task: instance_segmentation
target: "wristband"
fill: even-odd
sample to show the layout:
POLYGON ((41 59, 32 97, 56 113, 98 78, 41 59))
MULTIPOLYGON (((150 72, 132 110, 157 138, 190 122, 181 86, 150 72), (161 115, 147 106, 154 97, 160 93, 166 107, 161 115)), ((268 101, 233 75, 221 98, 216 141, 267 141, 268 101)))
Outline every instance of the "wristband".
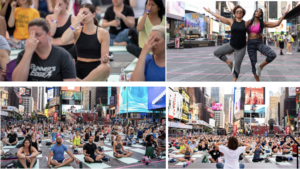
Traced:
POLYGON ((57 23, 57 20, 52 20, 52 22, 57 23))
POLYGON ((213 12, 210 13, 213 15, 213 12))
POLYGON ((149 10, 145 10, 146 13, 149 14, 149 10))
POLYGON ((283 14, 284 17, 286 14, 283 14))
POLYGON ((74 32, 75 30, 72 26, 68 27, 74 32))

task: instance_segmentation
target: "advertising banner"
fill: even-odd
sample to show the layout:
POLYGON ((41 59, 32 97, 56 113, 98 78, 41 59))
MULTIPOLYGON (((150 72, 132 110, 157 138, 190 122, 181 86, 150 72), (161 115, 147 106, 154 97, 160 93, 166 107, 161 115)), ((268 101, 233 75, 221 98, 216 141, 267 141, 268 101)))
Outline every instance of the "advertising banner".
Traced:
POLYGON ((265 103, 265 98, 264 87, 252 88, 246 87, 245 90, 245 105, 252 105, 254 104, 259 105, 264 105, 265 103))
POLYGON ((80 92, 80 87, 75 87, 69 86, 67 87, 61 87, 61 91, 67 91, 80 92))
POLYGON ((111 93, 112 89, 111 87, 108 87, 108 90, 107 99, 108 97, 107 102, 108 102, 107 105, 111 105, 110 102, 111 93))
POLYGON ((106 114, 106 118, 109 122, 110 118, 110 114, 106 114))
POLYGON ((240 111, 241 101, 240 103, 241 99, 241 89, 240 87, 236 87, 234 93, 234 114, 238 113, 240 111))
POLYGON ((19 95, 22 96, 31 96, 31 89, 29 88, 24 87, 20 87, 19 90, 19 95))
POLYGON ((166 87, 148 87, 148 109, 151 110, 155 109, 166 108, 166 87))
POLYGON ((120 95, 118 100, 119 104, 119 114, 121 114, 129 112, 143 112, 147 113, 151 111, 148 110, 148 88, 146 87, 119 87, 119 95, 120 95))
POLYGON ((219 27, 219 22, 213 20, 213 33, 217 33, 218 34, 220 32, 219 27))
POLYGON ((67 112, 78 113, 82 111, 82 106, 80 105, 64 105, 63 103, 62 108, 62 115, 66 115, 67 112))
POLYGON ((177 119, 180 119, 181 121, 182 117, 182 111, 183 99, 182 95, 178 92, 173 92, 171 98, 172 96, 172 100, 171 101, 173 102, 172 107, 172 116, 177 119))
POLYGON ((115 105, 115 96, 111 96, 110 99, 110 105, 115 105))
POLYGON ((62 91, 62 99, 65 100, 81 100, 81 92, 66 91, 62 91))
POLYGON ((169 87, 168 90, 168 94, 167 92, 169 100, 168 101, 168 109, 167 107, 168 115, 169 120, 170 119, 174 119, 174 115, 175 115, 173 112, 173 102, 174 104, 173 99, 174 99, 173 96, 173 92, 169 87))
POLYGON ((54 97, 54 88, 49 88, 47 91, 47 101, 48 101, 54 97))
POLYGON ((300 91, 299 87, 296 87, 296 112, 298 112, 298 117, 300 117, 300 93, 299 89, 300 91))
POLYGON ((207 28, 205 20, 203 15, 195 13, 189 13, 185 14, 185 29, 188 30, 196 30, 200 31, 201 35, 207 34, 207 28))
POLYGON ((289 87, 289 96, 291 97, 292 96, 296 96, 296 87, 289 87))
POLYGON ((212 107, 213 111, 222 111, 222 103, 212 103, 212 107))
POLYGON ((19 105, 19 107, 20 115, 24 115, 24 106, 23 105, 19 105))
POLYGON ((119 87, 117 87, 117 93, 116 106, 116 114, 119 114, 119 104, 120 100, 119 102, 120 97, 119 92, 119 87))
POLYGON ((244 116, 246 117, 250 117, 250 112, 252 115, 252 117, 259 118, 265 118, 265 105, 245 105, 244 116))
POLYGON ((175 48, 178 49, 180 48, 180 38, 175 38, 175 48))
POLYGON ((56 123, 57 122, 58 114, 59 113, 55 112, 53 114, 53 122, 56 123))
POLYGON ((190 102, 189 104, 190 97, 187 93, 185 89, 182 89, 182 96, 183 100, 182 105, 182 112, 183 110, 182 115, 182 120, 187 121, 189 120, 189 108, 190 102))
POLYGON ((46 109, 44 110, 44 114, 48 119, 48 109, 46 109))
POLYGON ((183 17, 185 16, 185 2, 181 1, 167 1, 167 14, 171 14, 176 16, 183 17))
POLYGON ((56 102, 56 97, 52 98, 49 102, 49 106, 55 106, 57 101, 56 102))
POLYGON ((235 135, 236 137, 237 131, 237 125, 233 125, 233 135, 235 135))
POLYGON ((286 135, 289 135, 290 131, 290 127, 288 125, 286 128, 286 135))

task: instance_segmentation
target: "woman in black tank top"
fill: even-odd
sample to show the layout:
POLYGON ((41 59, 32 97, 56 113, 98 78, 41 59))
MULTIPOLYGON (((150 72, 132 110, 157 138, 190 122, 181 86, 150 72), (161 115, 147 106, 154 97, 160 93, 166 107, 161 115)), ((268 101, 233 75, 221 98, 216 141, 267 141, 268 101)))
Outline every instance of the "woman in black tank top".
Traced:
POLYGON ((231 36, 230 43, 221 46, 221 47, 214 51, 214 55, 224 62, 226 62, 230 69, 232 74, 233 74, 233 81, 236 81, 239 75, 242 62, 245 55, 246 49, 246 33, 249 23, 244 21, 243 18, 246 12, 240 5, 237 5, 232 11, 235 17, 232 19, 226 18, 217 14, 213 12, 208 8, 204 8, 204 9, 215 17, 219 19, 223 23, 231 26, 231 36), (233 53, 234 51, 234 61, 230 61, 226 56, 226 54, 230 54, 233 53))
POLYGON ((47 15, 46 19, 49 23, 51 28, 51 34, 52 38, 51 43, 52 45, 59 46, 65 49, 71 53, 75 51, 75 55, 76 57, 76 53, 75 48, 73 49, 74 51, 70 51, 71 49, 74 45, 73 39, 72 41, 71 39, 68 43, 64 44, 61 42, 61 38, 63 34, 69 27, 72 24, 76 17, 71 15, 67 13, 68 3, 68 1, 66 0, 53 0, 53 4, 54 12, 53 14, 47 15))
POLYGON ((89 81, 93 80, 102 81, 106 81, 110 74, 109 57, 108 58, 109 49, 109 44, 110 42, 109 33, 105 30, 101 28, 98 28, 98 22, 95 16, 95 7, 91 4, 84 4, 80 6, 80 11, 75 20, 71 25, 64 33, 61 39, 63 44, 67 44, 70 40, 74 39, 75 43, 75 47, 77 52, 77 58, 76 67, 77 75, 78 79, 83 79, 89 81), (83 23, 83 26, 80 26, 80 23, 83 23), (85 79, 86 77, 91 79, 85 79))

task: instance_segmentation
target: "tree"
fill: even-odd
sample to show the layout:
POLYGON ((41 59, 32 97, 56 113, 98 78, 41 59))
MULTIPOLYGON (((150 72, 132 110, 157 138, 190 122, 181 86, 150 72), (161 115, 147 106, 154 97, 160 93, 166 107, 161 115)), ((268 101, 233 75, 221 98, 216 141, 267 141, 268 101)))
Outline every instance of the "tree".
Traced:
POLYGON ((48 101, 45 107, 45 109, 48 109, 49 105, 49 103, 48 101))
POLYGON ((233 118, 233 122, 236 122, 236 119, 234 115, 233 118))

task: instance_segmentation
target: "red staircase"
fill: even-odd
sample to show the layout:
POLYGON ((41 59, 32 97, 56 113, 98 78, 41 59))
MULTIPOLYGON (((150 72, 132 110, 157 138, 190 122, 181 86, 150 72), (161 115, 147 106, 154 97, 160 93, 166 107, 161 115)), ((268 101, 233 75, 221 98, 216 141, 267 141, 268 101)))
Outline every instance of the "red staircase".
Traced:
MULTIPOLYGON (((253 132, 252 134, 259 136, 263 136, 264 138, 265 134, 265 130, 266 131, 268 132, 269 130, 269 126, 251 126, 251 128, 253 132)), ((274 130, 275 134, 279 132, 279 135, 282 136, 284 135, 281 131, 279 127, 278 126, 274 126, 274 130)))

